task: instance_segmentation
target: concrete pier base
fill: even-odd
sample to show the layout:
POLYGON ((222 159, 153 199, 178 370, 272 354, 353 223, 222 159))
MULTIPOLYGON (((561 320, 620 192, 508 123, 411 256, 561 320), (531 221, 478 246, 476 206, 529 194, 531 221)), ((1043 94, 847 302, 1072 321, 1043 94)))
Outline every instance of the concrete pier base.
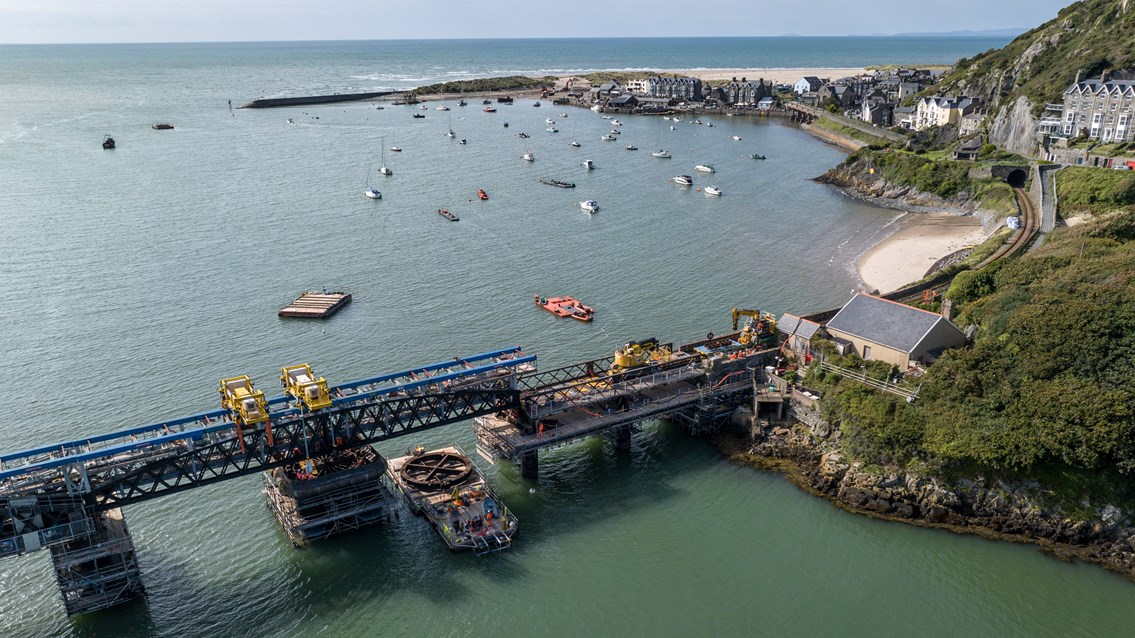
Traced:
POLYGON ((613 439, 614 448, 619 451, 629 451, 631 447, 631 428, 628 424, 615 429, 613 439))
POLYGON ((520 471, 523 478, 535 479, 538 478, 539 468, 538 452, 534 451, 523 453, 520 460, 520 471))

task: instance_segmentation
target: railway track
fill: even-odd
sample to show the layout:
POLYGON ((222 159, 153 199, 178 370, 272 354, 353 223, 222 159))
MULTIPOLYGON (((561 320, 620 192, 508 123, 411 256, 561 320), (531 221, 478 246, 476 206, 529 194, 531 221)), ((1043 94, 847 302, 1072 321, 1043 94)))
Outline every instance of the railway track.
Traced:
POLYGON ((1022 219, 1022 225, 1006 244, 1002 245, 997 251, 975 266, 974 270, 979 270, 1007 256, 1015 255, 1027 245, 1035 236, 1040 222, 1035 208, 1027 192, 1021 188, 1014 188, 1022 219))

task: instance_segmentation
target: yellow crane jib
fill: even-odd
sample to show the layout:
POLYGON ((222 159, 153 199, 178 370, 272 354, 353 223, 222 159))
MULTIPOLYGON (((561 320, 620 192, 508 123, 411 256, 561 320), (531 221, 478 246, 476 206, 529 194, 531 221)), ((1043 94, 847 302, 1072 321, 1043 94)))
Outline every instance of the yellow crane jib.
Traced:
POLYGON ((324 377, 316 378, 309 365, 307 363, 282 368, 280 379, 287 393, 298 402, 312 411, 330 407, 332 403, 327 382, 324 377))
POLYGON ((738 328, 740 317, 744 316, 749 318, 760 317, 760 312, 756 309, 743 309, 735 307, 732 310, 732 328, 735 332, 738 328))
POLYGON ((269 417, 266 400, 262 392, 255 389, 249 376, 243 376, 222 379, 220 383, 221 406, 231 412, 235 420, 242 424, 249 425, 268 421, 269 417))

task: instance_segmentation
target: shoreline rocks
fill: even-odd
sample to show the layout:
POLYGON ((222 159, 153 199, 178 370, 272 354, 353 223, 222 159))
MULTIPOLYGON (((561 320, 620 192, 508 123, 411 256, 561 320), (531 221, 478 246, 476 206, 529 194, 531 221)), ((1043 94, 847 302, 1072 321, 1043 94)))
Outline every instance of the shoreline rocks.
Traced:
POLYGON ((821 496, 846 511, 882 519, 976 535, 989 539, 1033 543, 1044 552, 1065 560, 1078 559, 1101 565, 1135 582, 1135 528, 1126 514, 1110 504, 1101 508, 1094 519, 1069 515, 1041 502, 1042 486, 1035 482, 1016 484, 979 477, 950 481, 896 469, 869 468, 847 459, 840 448, 838 429, 826 437, 818 436, 814 429, 800 423, 791 429, 780 427, 766 431, 754 430, 751 438, 735 432, 717 434, 715 444, 733 462, 784 474, 791 482, 813 495, 821 496))

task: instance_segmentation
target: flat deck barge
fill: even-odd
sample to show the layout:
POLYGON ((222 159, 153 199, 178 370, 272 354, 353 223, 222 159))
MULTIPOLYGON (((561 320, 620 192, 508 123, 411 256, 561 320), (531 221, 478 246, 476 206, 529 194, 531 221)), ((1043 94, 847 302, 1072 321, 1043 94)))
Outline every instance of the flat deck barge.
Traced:
POLYGON ((333 315, 352 301, 351 293, 333 292, 332 293, 308 291, 303 293, 296 300, 279 311, 278 317, 311 318, 325 319, 333 315))
POLYGON ((486 480, 468 456, 455 445, 428 451, 418 449, 412 454, 392 459, 388 463, 388 475, 395 487, 403 496, 415 514, 424 516, 438 532, 452 552, 471 550, 478 555, 507 549, 518 528, 518 520, 491 491, 486 480))

